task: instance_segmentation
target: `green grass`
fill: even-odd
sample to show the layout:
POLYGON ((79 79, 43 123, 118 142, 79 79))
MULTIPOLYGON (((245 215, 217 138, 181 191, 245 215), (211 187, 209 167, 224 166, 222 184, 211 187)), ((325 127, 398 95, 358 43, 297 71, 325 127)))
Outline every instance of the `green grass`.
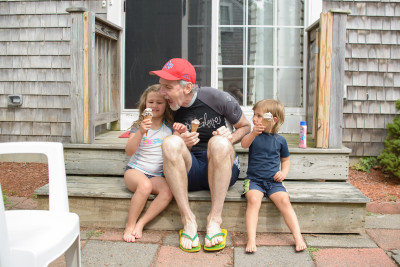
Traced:
POLYGON ((307 249, 311 258, 312 258, 313 261, 314 259, 314 254, 312 253, 315 253, 319 251, 319 248, 309 247, 307 249))
POLYGON ((388 196, 389 201, 393 202, 397 202, 397 197, 389 194, 387 193, 386 192, 387 198, 388 196))
POLYGON ((86 233, 86 237, 89 238, 93 236, 98 237, 101 235, 102 235, 103 232, 100 230, 90 230, 92 231, 87 231, 86 233))
POLYGON ((6 190, 2 190, 3 199, 4 205, 10 204, 9 200, 8 202, 9 196, 7 195, 9 195, 7 191, 6 190))
POLYGON ((378 163, 377 158, 375 157, 363 157, 365 158, 361 158, 358 163, 352 166, 352 167, 358 171, 361 171, 369 173, 371 169, 371 168, 375 167, 378 163))

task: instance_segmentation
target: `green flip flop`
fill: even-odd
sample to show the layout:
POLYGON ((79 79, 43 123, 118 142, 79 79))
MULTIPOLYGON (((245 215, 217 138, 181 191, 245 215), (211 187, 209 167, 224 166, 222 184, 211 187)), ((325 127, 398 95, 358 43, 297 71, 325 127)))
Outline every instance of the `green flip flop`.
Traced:
POLYGON ((181 244, 181 240, 182 236, 186 237, 187 238, 193 242, 198 236, 197 232, 195 235, 196 236, 191 237, 185 233, 183 233, 183 229, 182 228, 179 232, 179 238, 180 236, 179 245, 180 247, 183 251, 188 252, 196 252, 200 251, 201 247, 200 242, 199 242, 198 246, 194 247, 191 249, 187 249, 183 248, 181 244))
POLYGON ((223 241, 219 244, 209 247, 208 247, 204 245, 204 250, 209 251, 218 251, 223 249, 226 245, 227 230, 225 229, 221 229, 221 232, 214 235, 215 236, 209 237, 208 235, 204 236, 210 241, 215 237, 218 236, 223 236, 223 241))

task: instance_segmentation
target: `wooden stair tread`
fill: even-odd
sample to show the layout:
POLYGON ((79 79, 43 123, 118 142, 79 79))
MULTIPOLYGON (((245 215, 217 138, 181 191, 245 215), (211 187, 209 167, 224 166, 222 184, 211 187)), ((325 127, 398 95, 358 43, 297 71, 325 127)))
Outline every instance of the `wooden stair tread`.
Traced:
MULTIPOLYGON (((284 183, 290 195, 291 202, 318 203, 368 203, 369 199, 365 196, 357 189, 348 182, 323 182, 301 181, 288 181, 284 183)), ((110 198, 122 199, 131 198, 132 194, 125 186, 122 177, 107 177, 85 176, 67 176, 67 184, 69 197, 87 197, 110 198)), ((226 197, 226 201, 247 201, 240 196, 243 190, 243 180, 239 180, 229 190, 226 197)), ((189 192, 189 200, 194 201, 210 201, 210 191, 198 191, 196 192, 189 192)), ((48 195, 48 184, 34 191, 36 195, 48 195)), ((264 202, 270 202, 269 198, 264 198, 264 202)), ((154 199, 153 194, 148 199, 154 199)))

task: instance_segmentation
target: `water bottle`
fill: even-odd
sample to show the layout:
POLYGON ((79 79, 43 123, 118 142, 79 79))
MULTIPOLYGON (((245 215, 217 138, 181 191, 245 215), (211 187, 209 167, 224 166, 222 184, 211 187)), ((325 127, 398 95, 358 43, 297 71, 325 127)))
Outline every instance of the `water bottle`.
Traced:
POLYGON ((306 140, 307 136, 307 125, 306 121, 301 121, 300 123, 299 140, 299 147, 302 148, 307 148, 306 140))

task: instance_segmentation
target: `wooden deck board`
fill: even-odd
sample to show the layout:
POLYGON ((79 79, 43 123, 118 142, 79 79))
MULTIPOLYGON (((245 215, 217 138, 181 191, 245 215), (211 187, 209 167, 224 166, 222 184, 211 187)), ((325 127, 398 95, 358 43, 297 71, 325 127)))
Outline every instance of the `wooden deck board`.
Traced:
MULTIPOLYGON (((369 199, 363 195, 360 191, 347 182, 309 182, 289 181, 284 183, 289 193, 291 202, 318 203, 368 203, 369 199)), ((70 197, 94 197, 117 198, 131 198, 132 193, 126 189, 124 182, 122 177, 98 177, 76 176, 71 176, 67 178, 68 193, 70 197)), ((226 196, 226 201, 246 201, 241 196, 243 189, 243 180, 238 180, 235 185, 231 187, 226 196)), ((196 192, 189 192, 189 199, 192 201, 210 201, 210 191, 198 191, 196 192)), ((48 187, 47 185, 36 190, 34 194, 41 195, 48 195, 48 187)), ((270 202, 269 198, 264 198, 263 202, 270 202)), ((151 195, 150 199, 154 198, 151 195)))
MULTIPOLYGON (((284 182, 290 194, 290 199, 298 217, 303 233, 363 233, 365 226, 365 207, 368 200, 364 195, 350 184, 345 182, 284 182)), ((125 188, 122 177, 68 177, 68 187, 70 210, 79 215, 81 226, 86 227, 103 227, 124 228, 126 222, 132 194, 125 188)), ((228 192, 224 206, 223 215, 223 226, 233 231, 245 231, 245 223, 246 199, 241 197, 242 187, 242 181, 238 181, 228 192)), ((289 232, 279 211, 276 207, 268 198, 264 198, 259 215, 258 232, 289 232)), ((181 226, 179 211, 175 201, 172 201, 168 207, 163 212, 147 225, 145 229, 158 230, 179 230, 181 226)), ((206 218, 210 208, 210 195, 208 191, 189 192, 190 206, 196 217, 198 225, 200 231, 204 231, 206 226, 206 218)), ((46 186, 34 191, 38 196, 38 209, 48 209, 48 187, 46 186)), ((154 196, 150 195, 145 208, 149 206, 154 196)))
MULTIPOLYGON (((127 138, 118 138, 118 135, 119 136, 126 132, 127 131, 107 131, 96 136, 95 139, 95 144, 125 145, 127 141, 127 138)), ((284 136, 287 141, 289 147, 292 148, 298 147, 299 139, 299 135, 297 134, 282 134, 282 136, 284 136)), ((312 139, 311 134, 307 134, 307 144, 309 148, 315 148, 315 143, 312 139)))

